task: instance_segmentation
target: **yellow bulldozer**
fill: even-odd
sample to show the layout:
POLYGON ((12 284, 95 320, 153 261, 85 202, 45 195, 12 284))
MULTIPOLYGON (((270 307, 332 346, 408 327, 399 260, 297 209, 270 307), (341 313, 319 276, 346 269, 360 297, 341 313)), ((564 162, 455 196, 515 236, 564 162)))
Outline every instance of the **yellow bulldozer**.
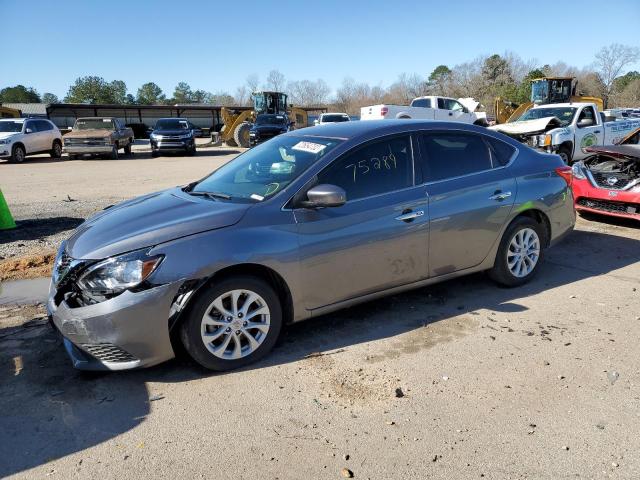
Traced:
POLYGON ((281 92, 260 91, 252 93, 253 106, 253 110, 237 110, 227 107, 221 107, 221 116, 224 124, 218 136, 217 143, 225 142, 227 146, 231 146, 250 147, 250 142, 249 133, 251 125, 259 114, 276 114, 287 115, 292 125, 292 128, 302 128, 308 126, 308 114, 306 110, 288 105, 288 96, 281 92))
POLYGON ((595 97, 576 95, 577 82, 574 77, 543 77, 531 80, 531 93, 530 102, 519 104, 497 97, 494 101, 496 123, 500 124, 517 120, 524 113, 535 105, 576 102, 587 102, 596 104, 599 111, 603 111, 603 99, 595 97))

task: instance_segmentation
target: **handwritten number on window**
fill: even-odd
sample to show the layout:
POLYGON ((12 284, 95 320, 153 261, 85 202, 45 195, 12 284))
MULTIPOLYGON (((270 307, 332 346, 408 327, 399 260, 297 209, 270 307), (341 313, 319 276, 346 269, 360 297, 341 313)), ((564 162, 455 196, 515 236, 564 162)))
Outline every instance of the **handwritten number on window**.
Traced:
POLYGON ((367 174, 373 171, 379 171, 383 172, 397 169, 397 161, 392 152, 387 156, 382 156, 381 158, 375 157, 358 161, 357 164, 350 164, 345 167, 345 169, 352 169, 352 174, 353 182, 357 183, 359 177, 367 174))

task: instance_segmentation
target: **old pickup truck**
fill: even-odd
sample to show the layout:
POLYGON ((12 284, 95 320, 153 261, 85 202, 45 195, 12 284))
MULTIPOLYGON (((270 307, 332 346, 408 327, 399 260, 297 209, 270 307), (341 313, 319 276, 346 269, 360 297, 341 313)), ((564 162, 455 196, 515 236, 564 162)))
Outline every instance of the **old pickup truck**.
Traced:
POLYGON ((456 99, 437 96, 422 96, 414 99, 409 106, 383 104, 361 107, 361 120, 398 119, 425 119, 443 121, 452 121, 487 126, 486 112, 477 112, 477 107, 481 107, 480 103, 471 98, 456 99))
POLYGON ((94 156, 99 155, 105 155, 112 159, 118 159, 118 150, 123 149, 125 154, 131 154, 131 149, 134 139, 134 134, 132 129, 123 125, 117 118, 109 117, 91 117, 87 118, 78 118, 75 122, 72 131, 63 136, 64 150, 71 160, 86 155, 94 156))
POLYGON ((636 119, 612 121, 604 121, 604 116, 599 113, 594 103, 561 103, 536 106, 527 111, 515 121, 493 126, 489 128, 506 134, 532 147, 551 153, 558 154, 568 164, 582 159, 593 154, 587 152, 588 147, 596 145, 615 145, 633 131, 640 127, 640 119, 636 119))

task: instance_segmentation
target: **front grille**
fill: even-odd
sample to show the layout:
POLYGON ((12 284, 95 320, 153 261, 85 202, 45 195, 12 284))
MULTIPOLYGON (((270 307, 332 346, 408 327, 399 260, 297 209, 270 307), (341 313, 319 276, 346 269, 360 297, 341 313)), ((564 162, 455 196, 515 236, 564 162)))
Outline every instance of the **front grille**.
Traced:
POLYGON ((630 175, 624 173, 616 172, 596 172, 590 171, 597 186, 608 189, 619 190, 624 189, 628 184, 632 180, 630 175))
POLYGON ((595 199, 587 198, 582 197, 578 199, 577 204, 584 207, 605 212, 629 214, 638 214, 640 211, 640 204, 624 202, 619 202, 595 199))
POLYGON ((183 140, 185 139, 177 135, 164 135, 160 137, 156 140, 163 142, 161 141, 174 140, 183 140))
POLYGON ((69 138, 65 140, 65 145, 78 145, 99 146, 103 146, 109 142, 104 138, 87 138, 83 139, 77 138, 69 138))
POLYGON ((107 343, 102 343, 100 344, 85 344, 81 345, 81 348, 94 357, 99 360, 105 362, 119 363, 120 362, 130 362, 138 360, 135 357, 121 348, 115 345, 107 343))

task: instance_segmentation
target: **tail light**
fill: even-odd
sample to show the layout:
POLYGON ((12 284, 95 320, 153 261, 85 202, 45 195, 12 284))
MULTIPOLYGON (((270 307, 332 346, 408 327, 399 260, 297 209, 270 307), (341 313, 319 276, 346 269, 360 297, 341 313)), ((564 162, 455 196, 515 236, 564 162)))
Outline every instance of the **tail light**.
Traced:
POLYGON ((569 187, 571 187, 573 175, 572 177, 572 168, 568 166, 562 166, 555 169, 556 174, 563 178, 566 182, 569 187))
POLYGON ((380 110, 381 116, 385 117, 388 112, 388 107, 381 107, 381 112, 380 110))

